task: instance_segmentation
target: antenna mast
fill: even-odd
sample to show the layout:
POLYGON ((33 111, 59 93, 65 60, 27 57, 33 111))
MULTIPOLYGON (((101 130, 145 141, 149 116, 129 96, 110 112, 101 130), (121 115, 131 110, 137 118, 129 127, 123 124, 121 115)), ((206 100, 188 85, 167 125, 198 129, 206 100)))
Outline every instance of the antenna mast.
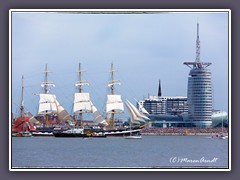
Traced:
POLYGON ((199 64, 200 60, 200 45, 199 30, 199 23, 197 23, 197 32, 196 47, 196 58, 195 62, 198 62, 199 64))
POLYGON ((200 57, 200 44, 199 29, 199 24, 197 21, 197 32, 196 47, 196 57, 195 62, 185 62, 183 63, 192 69, 204 69, 211 65, 211 63, 207 62, 201 62, 200 57))

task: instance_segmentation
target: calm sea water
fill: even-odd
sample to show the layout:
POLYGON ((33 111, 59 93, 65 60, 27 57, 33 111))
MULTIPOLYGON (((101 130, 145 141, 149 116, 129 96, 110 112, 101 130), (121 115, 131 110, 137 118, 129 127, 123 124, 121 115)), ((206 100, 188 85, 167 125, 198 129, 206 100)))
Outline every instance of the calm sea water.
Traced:
POLYGON ((205 167, 228 168, 228 140, 221 140, 207 136, 143 136, 143 139, 139 139, 109 138, 91 138, 87 139, 79 138, 58 138, 50 137, 12 138, 12 168, 18 167, 37 168, 35 167, 54 168, 127 168, 147 168, 200 167, 205 167))

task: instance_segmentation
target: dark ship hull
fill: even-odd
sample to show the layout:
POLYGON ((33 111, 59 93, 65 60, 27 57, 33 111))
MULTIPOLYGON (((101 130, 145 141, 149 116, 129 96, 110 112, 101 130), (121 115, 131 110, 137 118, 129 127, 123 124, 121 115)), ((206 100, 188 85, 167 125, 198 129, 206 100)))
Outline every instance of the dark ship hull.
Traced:
POLYGON ((103 133, 108 137, 123 137, 133 135, 140 135, 141 133, 141 129, 119 129, 117 130, 105 130, 103 133))
POLYGON ((94 132, 89 129, 85 129, 81 128, 82 129, 77 128, 67 129, 55 128, 53 131, 53 135, 56 137, 67 137, 74 138, 72 137, 88 138, 105 138, 106 136, 106 135, 102 133, 98 133, 94 132))
POLYGON ((71 130, 56 129, 56 127, 53 131, 53 135, 56 137, 79 137, 86 138, 91 137, 95 138, 112 137, 123 137, 133 135, 140 135, 141 133, 141 127, 136 127, 131 129, 129 128, 110 129, 109 130, 99 129, 90 128, 88 129, 82 129, 82 131, 76 129, 76 131, 74 128, 71 130))

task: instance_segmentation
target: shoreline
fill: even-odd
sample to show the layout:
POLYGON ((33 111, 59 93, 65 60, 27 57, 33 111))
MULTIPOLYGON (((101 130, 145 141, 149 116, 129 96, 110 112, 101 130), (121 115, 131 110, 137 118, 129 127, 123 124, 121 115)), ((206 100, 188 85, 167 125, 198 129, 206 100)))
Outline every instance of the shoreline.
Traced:
POLYGON ((150 127, 142 129, 141 133, 142 135, 151 136, 183 136, 187 135, 192 136, 211 136, 215 137, 220 135, 221 134, 228 135, 228 128, 200 128, 194 127, 190 128, 174 127, 161 128, 153 127, 150 127))
MULTIPOLYGON (((221 133, 190 133, 186 134, 178 133, 141 133, 141 135, 148 136, 216 136, 220 134, 221 133)), ((223 133, 224 135, 228 135, 228 133, 223 133)))

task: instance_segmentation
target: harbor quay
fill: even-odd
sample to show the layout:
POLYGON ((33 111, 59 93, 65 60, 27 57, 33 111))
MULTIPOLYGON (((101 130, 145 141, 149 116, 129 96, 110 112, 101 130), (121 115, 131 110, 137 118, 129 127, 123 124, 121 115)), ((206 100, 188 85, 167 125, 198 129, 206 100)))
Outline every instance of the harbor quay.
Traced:
POLYGON ((228 128, 224 127, 225 128, 218 127, 220 128, 209 128, 191 127, 186 128, 184 127, 168 127, 164 128, 158 127, 146 127, 141 130, 141 134, 144 135, 204 135, 217 136, 221 133, 227 135, 228 135, 228 128))

